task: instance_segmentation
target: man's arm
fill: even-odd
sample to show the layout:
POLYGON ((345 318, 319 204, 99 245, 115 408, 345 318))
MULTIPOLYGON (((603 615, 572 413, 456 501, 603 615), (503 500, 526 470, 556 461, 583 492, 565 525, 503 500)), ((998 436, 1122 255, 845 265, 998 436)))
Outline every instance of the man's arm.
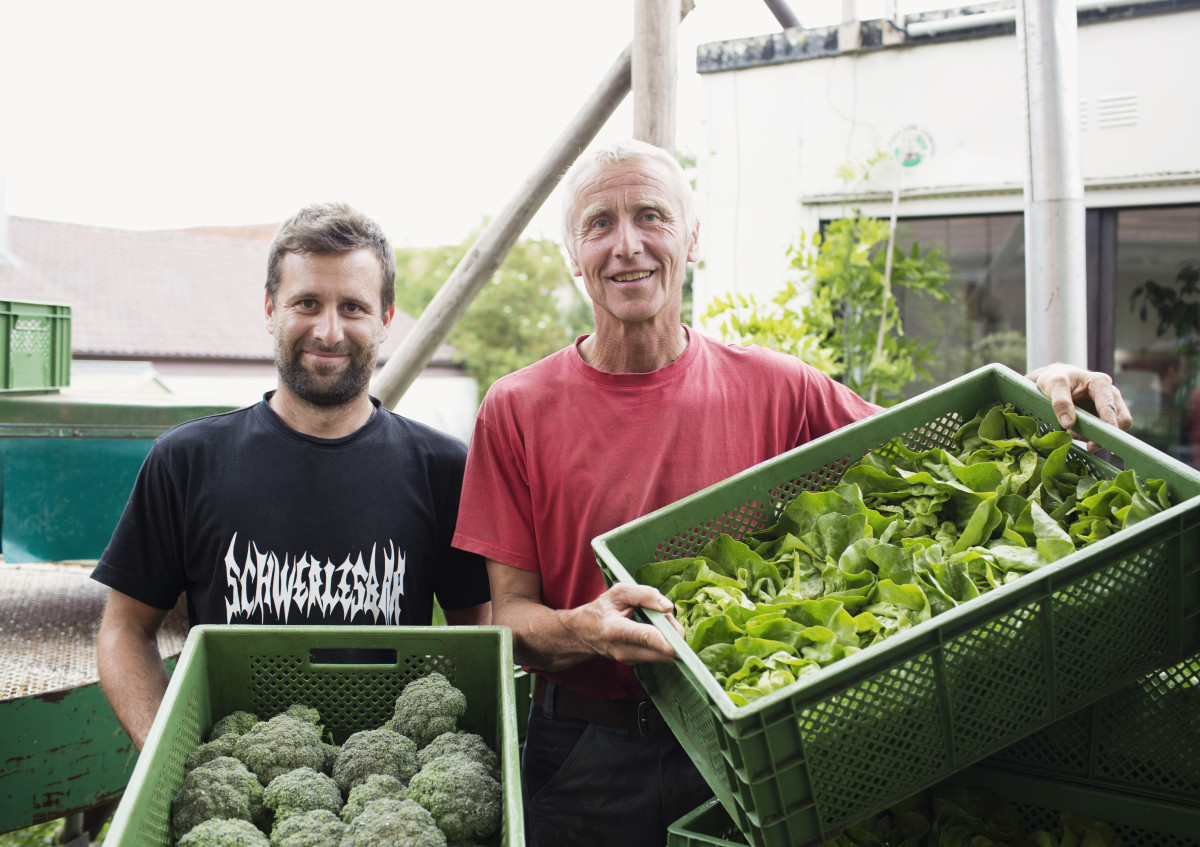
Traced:
POLYGON ((452 610, 442 609, 447 624, 456 626, 469 625, 489 625, 492 621, 492 613, 491 602, 481 604, 463 609, 452 610))
MULTIPOLYGON (((667 663, 675 659, 675 653, 655 627, 630 620, 634 610, 641 607, 669 613, 674 605, 653 587, 618 583, 592 602, 570 610, 552 610, 541 601, 541 578, 536 573, 488 560, 487 565, 491 587, 494 623, 510 627, 513 631, 514 657, 519 664, 546 671, 564 670, 596 656, 604 656, 628 664, 647 662, 667 663)), ((683 631, 671 617, 677 629, 683 631)))
POLYGON ((158 649, 157 633, 169 612, 145 604, 115 590, 111 590, 97 636, 99 677, 106 696, 116 716, 137 749, 141 750, 166 691, 169 680, 158 649))

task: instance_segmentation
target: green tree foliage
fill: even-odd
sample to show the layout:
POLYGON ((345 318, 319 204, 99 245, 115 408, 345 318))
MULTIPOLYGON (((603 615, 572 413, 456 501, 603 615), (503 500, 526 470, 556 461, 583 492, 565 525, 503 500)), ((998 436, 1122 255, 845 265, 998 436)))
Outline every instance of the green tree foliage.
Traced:
POLYGON ((905 336, 900 313, 891 291, 898 287, 941 301, 950 299, 944 288, 950 268, 936 251, 922 251, 916 242, 908 253, 893 249, 890 286, 885 286, 888 234, 888 222, 858 215, 834 221, 810 239, 803 235, 787 252, 800 283, 789 279, 781 291, 764 304, 752 296, 728 294, 713 301, 706 314, 707 319, 720 318, 719 330, 727 341, 757 344, 791 354, 840 381, 864 397, 886 406, 903 400, 906 385, 919 378, 930 378, 924 364, 933 358, 933 342, 905 336))
MULTIPOLYGON (((464 369, 479 383, 480 397, 497 378, 538 360, 570 344, 579 335, 591 331, 593 324, 590 304, 576 288, 557 244, 549 240, 519 240, 500 267, 446 339, 460 354, 464 369)), ((396 308, 418 318, 479 234, 474 232, 458 245, 397 250, 396 308)))

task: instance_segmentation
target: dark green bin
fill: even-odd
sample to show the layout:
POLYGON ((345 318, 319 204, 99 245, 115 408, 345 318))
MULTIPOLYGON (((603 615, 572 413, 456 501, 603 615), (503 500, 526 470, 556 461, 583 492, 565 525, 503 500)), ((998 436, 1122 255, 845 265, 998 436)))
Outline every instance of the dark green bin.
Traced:
POLYGON ((1154 671, 1118 691, 1015 743, 986 760, 987 764, 1065 780, 1093 787, 1200 808, 1200 652, 1175 665, 1154 671))
MULTIPOLYGON (((1085 414, 1076 428, 1079 435, 1101 445, 1144 477, 1164 478, 1176 505, 1146 521, 835 664, 745 707, 735 706, 694 653, 657 612, 645 613, 681 657, 675 663, 639 665, 639 678, 737 826, 756 847, 804 847, 823 844, 848 825, 926 787, 1158 668, 1178 662, 1200 648, 1200 499, 1200 473, 1085 414)), ((1058 427, 1049 402, 1027 378, 995 364, 748 470, 595 539, 592 544, 608 581, 632 582, 644 563, 693 555, 721 532, 737 537, 771 525, 799 491, 828 489, 864 454, 898 435, 914 451, 947 446, 954 432, 989 401, 1009 402, 1050 429, 1058 427)), ((1114 477, 1115 467, 1079 449, 1097 477, 1114 477)))
MULTIPOLYGON (((1110 824, 1127 847, 1200 847, 1200 809, 1177 804, 1074 784, 1068 782, 975 766, 947 780, 959 785, 987 789, 1008 801, 1025 827, 1030 831, 1053 829, 1064 811, 1110 824)), ((743 847, 748 843, 715 797, 668 827, 667 847, 743 847)))
POLYGON ((197 626, 191 630, 164 700, 104 843, 109 847, 165 847, 170 844, 170 803, 183 781, 185 756, 203 739, 214 721, 234 710, 246 710, 267 718, 299 702, 316 708, 338 744, 354 731, 379 727, 393 715, 395 699, 407 683, 435 670, 443 674, 467 696, 468 710, 459 727, 480 734, 500 756, 503 810, 500 844, 511 847, 524 844, 517 741, 511 631, 504 627, 238 626, 197 626), (390 651, 386 657, 372 656, 369 664, 319 664, 311 650, 390 651))

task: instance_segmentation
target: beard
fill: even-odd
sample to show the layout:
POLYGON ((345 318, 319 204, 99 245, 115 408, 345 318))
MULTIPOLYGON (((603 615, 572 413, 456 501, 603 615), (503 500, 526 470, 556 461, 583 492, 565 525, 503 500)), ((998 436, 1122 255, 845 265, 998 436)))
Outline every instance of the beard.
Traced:
POLYGON ((312 346, 312 349, 349 355, 339 373, 336 366, 326 365, 304 366, 302 358, 305 347, 302 342, 288 343, 280 334, 276 334, 275 359, 280 381, 294 395, 313 406, 328 407, 346 405, 366 391, 375 365, 377 347, 363 348, 349 343, 329 349, 312 346))

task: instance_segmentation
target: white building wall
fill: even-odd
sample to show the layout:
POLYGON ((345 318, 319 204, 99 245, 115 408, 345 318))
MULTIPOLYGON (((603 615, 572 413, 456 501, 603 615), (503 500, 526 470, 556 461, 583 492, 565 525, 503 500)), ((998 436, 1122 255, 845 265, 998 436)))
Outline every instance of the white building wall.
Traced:
MULTIPOLYGON (((966 214, 1021 210, 1024 161, 1022 81, 1016 37, 1010 35, 910 46, 705 74, 702 79, 706 139, 697 161, 702 227, 701 255, 694 278, 696 313, 701 316, 712 298, 730 291, 768 296, 779 289, 789 274, 787 250, 802 230, 812 233, 821 219, 848 214, 847 196, 852 193, 865 213, 887 217, 893 178, 899 170, 902 216, 966 214), (837 176, 840 165, 862 165, 874 152, 894 150, 902 130, 916 126, 932 144, 931 152, 914 167, 877 166, 868 184, 851 189, 837 176)), ((1082 162, 1088 207, 1200 202, 1200 77, 1193 64, 1195 37, 1200 31, 1200 9, 1086 24, 1078 29, 1082 162)))

